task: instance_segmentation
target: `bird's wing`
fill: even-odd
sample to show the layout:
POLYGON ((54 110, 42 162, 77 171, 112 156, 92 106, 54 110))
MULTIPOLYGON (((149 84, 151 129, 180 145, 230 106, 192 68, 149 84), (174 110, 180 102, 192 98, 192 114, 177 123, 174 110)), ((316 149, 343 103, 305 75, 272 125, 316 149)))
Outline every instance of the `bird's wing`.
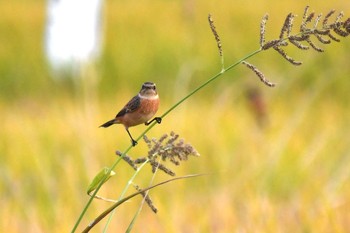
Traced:
POLYGON ((136 96, 132 98, 124 107, 116 116, 116 117, 120 117, 125 115, 127 113, 134 112, 140 105, 140 98, 137 96, 136 96))

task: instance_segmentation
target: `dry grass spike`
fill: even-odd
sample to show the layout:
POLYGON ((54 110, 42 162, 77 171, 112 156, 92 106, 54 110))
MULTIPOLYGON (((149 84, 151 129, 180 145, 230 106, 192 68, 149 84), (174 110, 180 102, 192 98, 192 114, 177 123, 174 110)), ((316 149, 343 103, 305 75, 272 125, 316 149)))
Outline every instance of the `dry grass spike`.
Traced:
POLYGON ((214 36, 217 43, 217 45, 219 52, 219 54, 222 58, 223 54, 223 53, 221 41, 216 29, 216 27, 215 27, 213 19, 211 14, 209 14, 208 17, 208 21, 212 32, 214 36))
POLYGON ((308 50, 310 47, 318 52, 324 52, 324 49, 318 46, 313 40, 314 36, 321 44, 329 44, 333 41, 339 42, 340 40, 332 34, 332 32, 337 35, 342 37, 346 37, 350 35, 350 17, 343 22, 344 13, 340 12, 335 18, 333 23, 330 23, 330 18, 336 11, 332 10, 326 14, 321 24, 322 15, 321 13, 317 15, 313 12, 309 14, 309 6, 305 6, 301 24, 299 30, 296 34, 292 35, 293 21, 295 15, 289 13, 286 18, 280 32, 279 38, 265 42, 265 29, 267 17, 265 15, 262 20, 260 28, 260 46, 261 50, 266 50, 272 48, 278 52, 281 56, 294 65, 300 65, 303 63, 295 60, 287 55, 282 46, 288 46, 288 42, 302 50, 308 50), (308 44, 304 46, 303 42, 308 44), (314 24, 311 24, 312 20, 314 24))
POLYGON ((279 36, 280 40, 281 40, 285 38, 285 35, 287 35, 287 38, 290 34, 292 29, 294 16, 292 13, 289 13, 286 18, 281 30, 280 37, 279 36))
POLYGON ((137 185, 134 185, 135 189, 139 192, 140 192, 144 199, 147 204, 154 213, 157 213, 158 210, 157 209, 154 205, 152 200, 151 199, 148 194, 148 191, 141 192, 141 191, 143 190, 137 185))
POLYGON ((242 64, 246 65, 246 67, 247 67, 255 73, 264 84, 270 87, 274 87, 275 85, 276 84, 272 83, 265 78, 264 74, 260 71, 253 65, 245 61, 242 61, 242 64))
MULTIPOLYGON (((125 154, 122 158, 125 162, 127 162, 134 170, 138 170, 136 169, 138 168, 135 163, 129 156, 125 154)), ((114 153, 116 153, 116 155, 120 156, 124 155, 119 151, 118 150, 114 153)))
POLYGON ((215 38, 219 52, 220 57, 221 61, 221 72, 224 72, 225 70, 224 59, 222 45, 220 38, 218 34, 212 17, 210 13, 208 16, 208 21, 212 32, 215 38))
POLYGON ((335 11, 333 8, 325 17, 323 21, 323 27, 326 28, 328 27, 328 21, 331 16, 332 15, 336 12, 335 11))
POLYGON ((265 14, 262 19, 260 26, 260 47, 262 48, 265 43, 265 37, 266 29, 266 25, 268 18, 268 14, 265 14))

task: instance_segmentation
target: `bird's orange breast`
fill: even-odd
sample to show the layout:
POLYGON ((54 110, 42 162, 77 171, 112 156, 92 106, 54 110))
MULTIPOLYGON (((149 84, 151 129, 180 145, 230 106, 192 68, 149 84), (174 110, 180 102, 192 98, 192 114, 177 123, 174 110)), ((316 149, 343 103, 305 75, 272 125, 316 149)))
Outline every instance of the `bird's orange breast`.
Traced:
POLYGON ((146 122, 152 118, 156 113, 158 109, 160 103, 159 98, 152 99, 142 98, 141 98, 139 107, 134 111, 132 112, 127 113, 123 116, 118 119, 117 120, 126 127, 130 127, 145 123, 146 122))

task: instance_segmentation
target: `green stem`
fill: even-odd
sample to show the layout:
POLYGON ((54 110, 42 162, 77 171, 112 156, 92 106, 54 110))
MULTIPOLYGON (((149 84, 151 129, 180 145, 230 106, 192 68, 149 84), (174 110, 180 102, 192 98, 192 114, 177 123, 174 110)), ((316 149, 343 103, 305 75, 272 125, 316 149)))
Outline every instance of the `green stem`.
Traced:
MULTIPOLYGON (((144 197, 138 209, 129 225, 126 231, 126 233, 132 232, 131 231, 132 229, 138 216, 140 215, 142 209, 148 195, 150 191, 149 189, 148 191, 144 193, 144 197)), ((156 174, 158 170, 158 166, 156 170, 153 174, 149 186, 151 186, 154 181, 156 174)), ((144 165, 150 160, 148 159, 142 164, 144 165)), ((115 210, 114 208, 113 213, 115 210)), ((142 168, 138 169, 139 170, 142 168)))
MULTIPOLYGON (((223 74, 240 64, 243 61, 257 54, 263 50, 259 49, 238 60, 236 63, 232 64, 226 68, 222 68, 221 72, 215 75, 206 81, 196 88, 191 92, 176 103, 165 112, 161 115, 162 120, 165 117, 176 108, 185 101, 200 90, 218 78, 223 74)), ((97 193, 110 173, 115 168, 122 158, 123 157, 132 149, 132 148, 131 144, 114 163, 106 174, 105 179, 103 179, 102 179, 100 183, 94 192, 91 196, 79 217, 72 230, 71 233, 75 232, 82 219, 97 193)), ((135 140, 138 141, 149 131, 158 123, 154 122, 135 140)))
MULTIPOLYGON (((249 58, 262 51, 262 50, 259 49, 248 55, 235 63, 231 65, 226 68, 223 68, 221 72, 215 75, 199 86, 182 99, 175 104, 162 115, 161 114, 161 118, 163 118, 167 115, 182 103, 200 90, 221 76, 221 75, 230 70, 241 63, 243 61, 249 58)), ((149 130, 148 128, 148 130, 143 133, 145 133, 149 130)), ((142 137, 144 134, 141 135, 141 136, 142 137)))
POLYGON ((98 223, 107 215, 113 210, 120 205, 135 196, 152 189, 165 184, 173 181, 178 180, 196 177, 202 176, 207 174, 192 174, 194 175, 189 175, 178 177, 173 178, 159 183, 148 187, 142 190, 136 192, 122 199, 104 211, 89 225, 82 231, 82 233, 86 233, 88 232, 98 223))
POLYGON ((74 233, 76 230, 81 221, 87 210, 91 204, 97 193, 102 186, 105 180, 106 179, 108 178, 108 174, 113 170, 126 154, 132 148, 131 144, 125 151, 115 162, 109 169, 104 178, 105 179, 101 179, 101 181, 89 199, 83 210, 73 228, 71 232, 72 233, 74 233))
MULTIPOLYGON (((144 166, 148 163, 149 159, 146 160, 146 161, 141 164, 139 168, 135 171, 133 175, 129 180, 127 184, 124 188, 121 194, 118 199, 119 202, 124 196, 130 186, 143 167, 144 166)), ((114 209, 109 216, 107 222, 103 231, 103 232, 107 232, 107 229, 115 212, 115 209, 114 209)))

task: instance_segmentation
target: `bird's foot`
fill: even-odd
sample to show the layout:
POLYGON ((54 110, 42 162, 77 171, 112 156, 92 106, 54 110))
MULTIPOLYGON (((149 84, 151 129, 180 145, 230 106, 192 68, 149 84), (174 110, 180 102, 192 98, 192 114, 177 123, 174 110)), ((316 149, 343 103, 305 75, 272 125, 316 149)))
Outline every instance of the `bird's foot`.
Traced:
POLYGON ((162 118, 160 117, 155 117, 155 118, 148 122, 145 122, 146 127, 147 126, 149 125, 154 121, 156 121, 159 125, 162 121, 162 118))
POLYGON ((156 117, 154 118, 159 125, 162 121, 162 118, 160 117, 156 117))
POLYGON ((136 141, 132 139, 132 146, 134 147, 138 144, 137 141, 136 141))

